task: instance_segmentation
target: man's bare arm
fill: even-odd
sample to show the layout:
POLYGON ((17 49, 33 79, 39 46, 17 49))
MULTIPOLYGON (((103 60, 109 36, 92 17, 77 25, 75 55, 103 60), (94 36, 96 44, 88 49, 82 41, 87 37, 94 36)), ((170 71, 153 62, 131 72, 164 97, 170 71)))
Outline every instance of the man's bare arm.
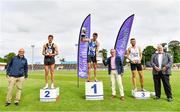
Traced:
POLYGON ((58 48, 56 44, 55 47, 55 53, 53 54, 58 55, 59 53, 58 48))
POLYGON ((45 49, 46 45, 43 45, 42 55, 44 55, 45 57, 46 53, 45 49))
POLYGON ((100 44, 97 40, 97 46, 96 51, 98 54, 99 50, 100 44))
POLYGON ((127 52, 127 56, 126 56, 128 60, 130 60, 131 62, 130 55, 130 48, 128 48, 127 52))
POLYGON ((142 59, 142 52, 140 46, 139 48, 140 58, 140 62, 142 59))

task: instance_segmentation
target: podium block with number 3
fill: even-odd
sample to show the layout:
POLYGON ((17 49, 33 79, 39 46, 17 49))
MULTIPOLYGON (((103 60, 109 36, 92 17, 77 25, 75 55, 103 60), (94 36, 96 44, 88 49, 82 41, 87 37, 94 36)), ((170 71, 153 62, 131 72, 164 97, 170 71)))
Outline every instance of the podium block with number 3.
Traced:
POLYGON ((150 98, 150 92, 148 91, 135 91, 135 93, 132 89, 132 93, 133 97, 135 97, 137 99, 146 99, 150 98))
POLYGON ((104 98, 103 87, 103 83, 100 81, 96 82, 86 82, 85 85, 85 92, 86 100, 103 100, 104 98))
POLYGON ((59 88, 56 88, 52 89, 40 89, 40 101, 43 102, 55 102, 57 99, 59 95, 59 88))

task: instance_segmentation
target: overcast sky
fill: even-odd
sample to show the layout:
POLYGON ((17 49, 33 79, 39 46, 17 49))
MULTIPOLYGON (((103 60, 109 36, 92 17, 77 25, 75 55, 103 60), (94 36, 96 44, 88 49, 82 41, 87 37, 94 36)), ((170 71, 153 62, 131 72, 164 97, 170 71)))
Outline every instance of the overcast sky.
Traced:
POLYGON ((26 54, 25 54, 28 59, 29 63, 31 63, 31 44, 35 45, 35 62, 43 62, 43 56, 41 55, 42 49, 43 44, 47 42, 47 36, 50 34, 54 35, 54 41, 59 47, 60 52, 59 56, 60 58, 65 57, 65 59, 69 61, 71 60, 75 61, 77 58, 77 49, 74 45, 78 43, 78 39, 80 27, 85 17, 89 14, 91 14, 91 34, 96 31, 99 35, 98 41, 99 39, 101 47, 108 49, 113 48, 120 27, 125 19, 132 14, 135 14, 135 16, 130 36, 136 38, 139 46, 143 48, 148 45, 152 45, 155 46, 159 43, 166 42, 173 40, 180 40, 180 4, 179 0, 112 0, 0 0, 0 57, 2 57, 8 53, 13 52, 17 53, 18 49, 22 47, 26 49, 26 54))

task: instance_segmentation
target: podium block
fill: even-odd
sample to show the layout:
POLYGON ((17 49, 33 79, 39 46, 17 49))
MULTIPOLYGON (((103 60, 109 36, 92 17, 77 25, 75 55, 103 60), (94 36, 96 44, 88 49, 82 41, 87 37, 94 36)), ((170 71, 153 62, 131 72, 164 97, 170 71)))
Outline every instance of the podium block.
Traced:
POLYGON ((86 100, 103 100, 104 98, 103 87, 103 83, 100 81, 96 82, 86 82, 85 85, 85 96, 86 100))
POLYGON ((150 92, 151 97, 155 97, 155 92, 150 92))
POLYGON ((136 98, 137 99, 146 99, 150 98, 150 92, 148 91, 133 91, 132 89, 132 96, 136 98))
POLYGON ((40 102, 55 102, 57 99, 59 95, 59 88, 55 88, 53 89, 47 88, 49 89, 40 89, 40 102))

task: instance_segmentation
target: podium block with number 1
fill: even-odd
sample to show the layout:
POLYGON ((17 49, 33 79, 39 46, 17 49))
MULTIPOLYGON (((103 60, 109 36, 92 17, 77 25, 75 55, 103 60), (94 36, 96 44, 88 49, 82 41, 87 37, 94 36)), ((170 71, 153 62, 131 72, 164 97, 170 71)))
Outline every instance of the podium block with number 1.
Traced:
POLYGON ((103 100, 104 98, 103 87, 103 83, 100 81, 96 82, 86 82, 85 85, 85 94, 86 100, 103 100))

